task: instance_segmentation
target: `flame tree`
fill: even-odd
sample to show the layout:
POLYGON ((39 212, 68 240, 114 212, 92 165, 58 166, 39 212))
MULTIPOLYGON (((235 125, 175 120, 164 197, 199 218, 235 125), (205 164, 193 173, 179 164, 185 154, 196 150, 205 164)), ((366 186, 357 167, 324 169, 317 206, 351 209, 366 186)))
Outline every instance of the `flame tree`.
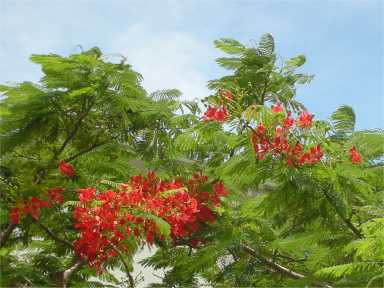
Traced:
POLYGON ((230 71, 225 77, 208 82, 212 94, 203 99, 204 111, 196 103, 180 101, 178 90, 164 90, 149 94, 140 86, 141 76, 132 70, 123 56, 120 63, 111 62, 110 56, 102 54, 97 48, 67 57, 56 55, 32 55, 31 60, 41 65, 44 75, 40 82, 0 86, 4 96, 1 101, 1 208, 1 282, 3 286, 135 286, 137 281, 132 276, 132 257, 141 245, 156 245, 158 249, 154 255, 142 261, 144 265, 166 270, 160 286, 185 287, 206 285, 232 287, 315 286, 320 287, 381 285, 384 275, 383 132, 379 130, 356 131, 354 110, 346 105, 340 107, 326 120, 320 120, 295 99, 297 87, 310 82, 313 77, 296 71, 306 62, 302 54, 278 65, 272 35, 264 34, 257 45, 248 48, 232 38, 215 41, 216 46, 229 56, 217 59, 218 64, 230 71), (126 278, 117 280, 109 268, 125 270, 126 278), (95 275, 104 280, 102 284, 90 277, 95 275))

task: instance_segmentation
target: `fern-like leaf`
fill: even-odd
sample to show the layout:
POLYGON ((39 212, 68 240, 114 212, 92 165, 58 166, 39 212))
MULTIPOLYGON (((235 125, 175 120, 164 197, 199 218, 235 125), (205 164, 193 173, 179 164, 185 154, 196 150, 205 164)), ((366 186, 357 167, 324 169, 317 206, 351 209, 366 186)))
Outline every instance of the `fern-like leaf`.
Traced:
POLYGON ((261 36, 258 46, 258 50, 262 56, 270 56, 273 54, 275 46, 273 37, 271 34, 267 33, 261 36))
POLYGON ((352 108, 351 107, 346 105, 343 105, 337 109, 331 116, 331 120, 334 127, 334 128, 338 134, 343 134, 352 133, 354 130, 356 117, 354 112, 352 108))

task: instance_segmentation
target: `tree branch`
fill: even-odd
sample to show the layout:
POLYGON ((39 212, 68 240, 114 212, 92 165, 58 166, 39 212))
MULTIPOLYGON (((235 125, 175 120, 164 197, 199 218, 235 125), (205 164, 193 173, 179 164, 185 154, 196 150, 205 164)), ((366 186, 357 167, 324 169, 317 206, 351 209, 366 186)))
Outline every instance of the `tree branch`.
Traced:
POLYGON ((333 200, 331 195, 325 190, 322 190, 324 195, 327 200, 335 210, 337 214, 342 220, 347 227, 359 238, 361 239, 364 238, 360 230, 354 226, 350 219, 344 217, 339 208, 333 200))
POLYGON ((54 164, 58 157, 64 150, 69 143, 76 135, 83 121, 86 117, 91 109, 93 105, 89 103, 89 105, 85 111, 84 110, 75 125, 74 128, 70 134, 69 134, 60 147, 54 154, 51 159, 48 163, 46 167, 38 172, 35 178, 34 183, 34 184, 38 184, 41 182, 45 175, 46 171, 51 169, 52 165, 54 164))
POLYGON ((70 267, 64 271, 63 270, 62 283, 62 288, 66 288, 70 277, 78 268, 84 264, 84 261, 80 259, 78 259, 73 266, 70 267))
MULTIPOLYGON (((302 279, 306 278, 306 276, 283 266, 277 263, 272 260, 261 255, 252 248, 246 245, 242 245, 242 248, 249 254, 257 258, 263 262, 263 263, 271 268, 276 272, 286 276, 293 279, 302 279)), ((332 288, 332 286, 325 284, 319 283, 315 283, 316 286, 321 287, 332 288)))
POLYGON ((305 276, 299 273, 293 271, 288 268, 282 266, 273 261, 272 260, 260 255, 255 250, 250 247, 246 245, 242 245, 243 249, 249 254, 257 258, 258 258, 264 263, 275 270, 275 271, 285 275, 293 279, 301 279, 305 278, 305 276))
POLYGON ((72 243, 67 240, 63 239, 59 237, 47 227, 44 225, 36 221, 34 222, 43 230, 53 239, 73 249, 74 249, 74 247, 72 243))
POLYGON ((16 225, 10 223, 5 230, 1 232, 0 237, 0 248, 3 247, 9 238, 11 234, 16 227, 16 225))
POLYGON ((85 111, 81 117, 80 117, 78 121, 75 125, 74 130, 72 130, 72 131, 64 141, 61 146, 55 154, 54 158, 55 158, 64 151, 65 148, 72 139, 74 138, 82 123, 82 122, 87 115, 88 113, 88 111, 85 111))
POLYGON ((124 256, 114 244, 110 242, 110 244, 113 250, 117 253, 123 264, 126 270, 126 273, 128 277, 130 285, 131 288, 133 288, 135 287, 134 280, 131 274, 130 273, 130 269, 128 264, 124 258, 124 256))
POLYGON ((106 144, 110 141, 108 140, 107 140, 97 143, 94 144, 88 148, 81 151, 74 155, 69 157, 64 160, 65 162, 69 162, 72 161, 78 157, 91 151, 96 148, 106 144))

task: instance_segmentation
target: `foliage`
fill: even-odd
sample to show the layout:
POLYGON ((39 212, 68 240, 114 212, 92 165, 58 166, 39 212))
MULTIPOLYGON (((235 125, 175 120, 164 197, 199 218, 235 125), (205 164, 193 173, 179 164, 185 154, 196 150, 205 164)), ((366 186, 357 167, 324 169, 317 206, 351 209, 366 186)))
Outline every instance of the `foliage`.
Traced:
MULTIPOLYGON (((0 87, 4 96, 1 101, 0 143, 2 151, 0 172, 1 178, 1 226, 3 231, 1 245, 2 269, 1 286, 29 285, 50 286, 59 285, 62 272, 76 261, 73 252, 64 242, 72 243, 78 236, 78 231, 73 227, 72 210, 76 205, 77 195, 74 189, 89 186, 105 188, 105 181, 122 182, 134 173, 144 172, 148 169, 160 169, 171 155, 164 147, 169 142, 168 135, 181 133, 181 128, 189 125, 189 120, 175 122, 176 112, 181 104, 176 100, 180 93, 175 90, 164 91, 150 95, 141 87, 141 76, 123 61, 118 64, 107 62, 99 49, 95 48, 88 51, 64 57, 57 55, 32 55, 31 60, 41 65, 44 76, 38 84, 27 82, 0 87), (47 199, 47 190, 53 187, 65 187, 64 195, 66 200, 63 206, 55 205, 50 209, 42 209, 39 221, 27 217, 17 226, 8 223, 8 212, 11 208, 35 198, 47 199), (19 257, 26 248, 29 252, 36 241, 50 244, 34 250, 40 264, 36 266, 32 255, 26 271, 26 263, 19 257), (68 176, 60 175, 58 167, 61 159, 73 164, 76 168, 76 176, 68 180, 68 176), (6 277, 8 264, 12 267, 12 277, 6 277), (52 235, 66 241, 52 242, 52 235), (39 282, 39 275, 46 275, 43 282, 39 282), (50 257, 57 260, 53 266, 50 257)), ((71 285, 80 285, 96 272, 84 267, 71 281, 71 285)), ((180 165, 175 162, 175 169, 180 165)))
MULTIPOLYGON (((149 94, 141 87, 141 76, 123 61, 118 64, 109 63, 97 48, 67 57, 56 55, 32 55, 32 61, 41 65, 44 75, 39 84, 25 82, 20 84, 0 86, 5 96, 1 101, 0 143, 2 147, 1 182, 1 281, 1 286, 65 286, 62 273, 79 260, 70 246, 80 235, 73 225, 72 212, 78 204, 76 189, 92 186, 101 191, 117 187, 131 176, 153 170, 163 178, 181 177, 185 179, 196 171, 203 171, 212 182, 223 181, 230 192, 214 210, 216 221, 208 224, 194 236, 205 240, 192 243, 188 237, 180 237, 176 243, 156 241, 158 248, 153 256, 143 260, 143 264, 165 272, 162 282, 152 287, 196 287, 204 285, 227 287, 365 287, 379 287, 384 282, 384 179, 383 174, 384 132, 379 129, 360 131, 355 130, 356 115, 351 107, 344 105, 331 115, 329 121, 316 120, 295 97, 298 86, 310 82, 313 77, 296 71, 305 64, 305 55, 298 55, 278 66, 273 37, 267 33, 252 47, 247 47, 233 39, 226 38, 215 41, 215 46, 230 56, 217 59, 217 64, 230 71, 227 76, 208 82, 212 94, 202 100, 208 109, 202 116, 196 103, 179 101, 180 92, 172 89, 159 91, 149 94), (8 223, 8 212, 19 203, 35 197, 45 198, 50 187, 64 187, 65 204, 42 210, 38 221, 26 216, 17 226, 8 223), (69 178, 60 174, 57 168, 62 159, 76 167, 76 176, 69 178), (294 149, 299 143, 301 148, 296 156, 294 149)), ((132 265, 130 253, 111 258, 106 264, 106 272, 96 281, 94 270, 84 265, 78 267, 67 281, 73 287, 117 286, 132 285, 132 279, 115 277, 110 267, 116 270, 132 265)), ((164 227, 164 233, 170 229, 161 220, 145 213, 164 227)), ((134 252, 138 244, 130 243, 134 252)), ((208 185, 202 189, 211 192, 208 185)))
POLYGON ((275 67, 275 56, 271 37, 263 36, 258 46, 248 48, 231 39, 223 39, 215 42, 216 47, 229 54, 229 58, 220 58, 216 61, 223 67, 233 71, 230 75, 211 81, 209 86, 215 93, 204 100, 212 105, 224 105, 228 111, 224 126, 217 123, 223 119, 215 116, 191 128, 175 139, 180 150, 197 154, 209 176, 221 178, 230 188, 231 193, 215 228, 211 230, 211 241, 198 249, 192 249, 187 253, 184 246, 178 249, 160 250, 152 257, 144 261, 147 266, 168 269, 162 283, 168 287, 200 286, 202 278, 208 285, 229 287, 332 286, 358 287, 366 285, 376 286, 383 282, 383 265, 382 258, 384 251, 382 243, 383 197, 383 145, 384 135, 382 130, 355 131, 355 114, 350 106, 343 106, 331 115, 331 122, 315 120, 310 123, 311 129, 290 126, 287 154, 258 157, 255 148, 258 142, 252 143, 251 135, 257 132, 259 127, 266 130, 262 138, 271 144, 280 126, 284 128, 283 117, 288 117, 286 111, 301 114, 305 111, 305 107, 294 99, 297 85, 309 82, 313 78, 295 71, 305 63, 305 57, 300 55, 285 62, 283 67, 275 67), (284 161, 297 141, 303 146, 319 144, 324 154, 320 163, 292 166, 284 161), (280 113, 273 113, 267 106, 275 103, 282 103, 284 110, 280 113), (363 161, 352 162, 351 148, 354 144, 363 161), (221 89, 228 89, 233 96, 233 100, 224 99, 221 89))

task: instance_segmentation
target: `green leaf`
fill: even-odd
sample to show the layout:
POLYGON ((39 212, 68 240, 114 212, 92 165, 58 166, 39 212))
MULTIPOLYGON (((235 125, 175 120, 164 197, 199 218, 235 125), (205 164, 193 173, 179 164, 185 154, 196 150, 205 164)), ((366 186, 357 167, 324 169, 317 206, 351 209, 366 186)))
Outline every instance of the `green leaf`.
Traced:
POLYGON ((157 101, 174 100, 175 100, 179 99, 182 94, 178 89, 165 89, 161 90, 158 90, 154 92, 151 93, 150 96, 153 99, 157 101))
POLYGON ((301 54, 288 60, 285 63, 284 71, 291 71, 305 64, 306 60, 306 59, 305 55, 301 54))
POLYGON ((71 98, 75 98, 82 95, 87 94, 93 93, 94 91, 95 90, 91 87, 86 87, 84 88, 78 89, 73 91, 68 94, 68 97, 71 98))
POLYGON ((337 133, 342 134, 352 133, 354 131, 355 121, 355 114, 353 110, 350 106, 344 105, 340 107, 331 115, 331 120, 335 130, 337 133))
POLYGON ((214 41, 215 47, 219 49, 228 54, 233 54, 237 55, 242 53, 246 48, 239 42, 238 41, 231 38, 222 38, 222 39, 214 41))
POLYGON ((258 46, 258 50, 261 54, 263 56, 270 56, 273 54, 275 46, 273 37, 271 34, 267 33, 261 36, 258 46))

